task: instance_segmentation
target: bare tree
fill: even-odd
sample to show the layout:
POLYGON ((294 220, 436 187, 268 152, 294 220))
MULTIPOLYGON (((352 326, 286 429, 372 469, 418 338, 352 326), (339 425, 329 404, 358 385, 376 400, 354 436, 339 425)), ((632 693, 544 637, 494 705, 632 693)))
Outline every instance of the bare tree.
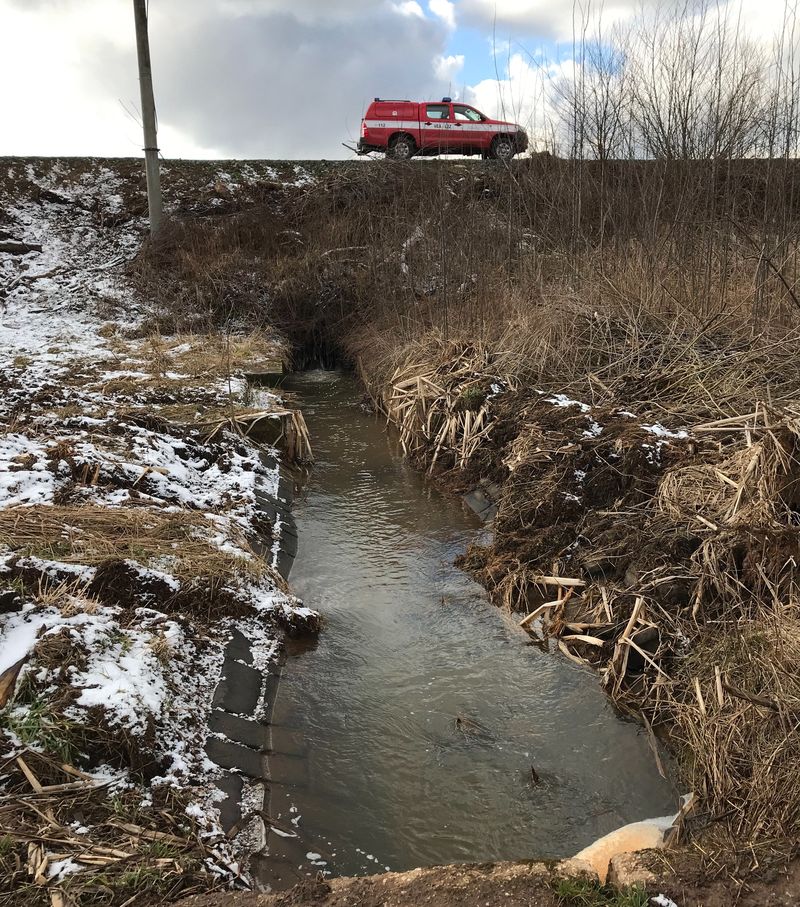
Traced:
POLYGON ((675 13, 638 19, 631 37, 627 62, 632 115, 636 128, 636 138, 642 156, 669 159, 690 159, 742 157, 755 153, 760 132, 765 78, 765 61, 763 52, 755 43, 743 36, 739 20, 732 21, 729 7, 704 0, 700 4, 688 2, 675 13))

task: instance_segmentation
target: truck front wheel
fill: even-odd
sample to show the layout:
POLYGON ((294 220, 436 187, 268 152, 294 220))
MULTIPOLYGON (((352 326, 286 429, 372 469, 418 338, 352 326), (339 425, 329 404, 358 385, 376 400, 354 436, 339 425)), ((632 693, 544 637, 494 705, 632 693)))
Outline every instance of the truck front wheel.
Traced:
POLYGON ((392 139, 386 156, 393 160, 398 161, 406 161, 413 157, 417 151, 417 147, 415 141, 410 135, 405 134, 401 134, 392 139))
POLYGON ((493 159, 505 162, 509 161, 513 158, 515 151, 513 143, 509 137, 505 136, 496 136, 492 143, 490 150, 490 155, 493 159))

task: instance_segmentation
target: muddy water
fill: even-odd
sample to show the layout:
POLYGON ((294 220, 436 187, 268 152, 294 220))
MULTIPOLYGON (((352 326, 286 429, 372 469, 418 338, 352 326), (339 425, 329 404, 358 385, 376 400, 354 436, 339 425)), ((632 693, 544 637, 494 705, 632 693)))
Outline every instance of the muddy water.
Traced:
MULTIPOLYGON (((355 874, 449 862, 568 856, 623 823, 675 811, 675 793, 657 772, 646 738, 636 725, 619 720, 601 693, 594 673, 530 645, 527 636, 486 601, 484 591, 451 564, 481 529, 459 501, 439 493, 405 462, 381 422, 363 410, 354 380, 332 372, 311 372, 289 378, 284 387, 297 393, 309 425, 318 462, 295 507, 300 544, 291 579, 294 590, 326 618, 317 647, 290 654, 278 690, 274 721, 291 729, 294 743, 301 742, 303 771, 272 787, 270 811, 285 829, 296 829, 298 873, 355 874)), ((281 765, 272 772, 280 782, 281 765)))

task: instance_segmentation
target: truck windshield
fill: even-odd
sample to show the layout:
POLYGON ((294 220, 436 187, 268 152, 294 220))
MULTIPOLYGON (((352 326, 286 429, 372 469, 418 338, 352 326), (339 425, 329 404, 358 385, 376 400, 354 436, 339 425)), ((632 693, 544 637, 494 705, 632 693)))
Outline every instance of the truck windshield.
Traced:
POLYGON ((462 105, 454 105, 454 114, 456 120, 465 120, 475 122, 480 122, 485 119, 485 116, 473 108, 462 105))

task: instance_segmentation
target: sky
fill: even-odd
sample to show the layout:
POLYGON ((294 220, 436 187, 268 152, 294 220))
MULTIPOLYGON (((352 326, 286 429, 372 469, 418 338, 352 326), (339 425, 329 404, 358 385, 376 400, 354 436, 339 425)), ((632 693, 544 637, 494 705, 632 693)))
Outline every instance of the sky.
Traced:
MULTIPOLYGON (((522 123, 531 129, 548 111, 547 85, 571 73, 573 34, 581 0, 383 0, 150 0, 150 36, 161 152, 165 158, 339 158, 351 155, 340 143, 356 141, 365 107, 374 96, 431 99, 447 94, 466 100, 490 115, 522 123)), ((136 156, 142 147, 132 0, 0 0, 0 155, 67 155, 136 156)), ((783 11, 783 0, 736 0, 743 8, 746 28, 768 40, 783 11)), ((640 9, 677 0, 610 0, 592 10, 601 14, 605 27, 627 20, 640 9)))

